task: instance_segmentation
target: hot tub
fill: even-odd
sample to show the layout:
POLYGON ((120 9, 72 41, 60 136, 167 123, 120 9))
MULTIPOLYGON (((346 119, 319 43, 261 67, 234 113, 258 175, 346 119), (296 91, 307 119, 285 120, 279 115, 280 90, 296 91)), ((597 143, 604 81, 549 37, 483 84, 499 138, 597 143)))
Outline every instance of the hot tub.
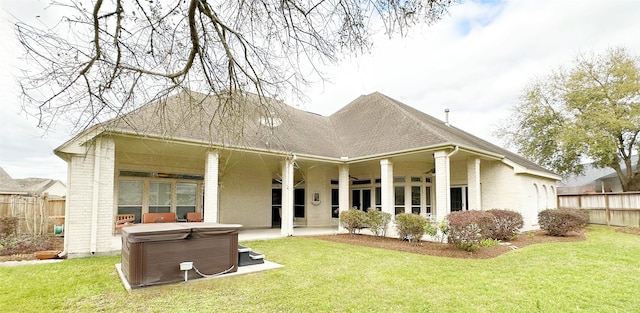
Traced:
POLYGON ((243 226, 235 224, 197 223, 154 223, 152 224, 137 224, 122 229, 122 255, 121 268, 124 275, 132 288, 181 281, 185 279, 184 271, 180 271, 180 263, 185 262, 193 262, 193 270, 188 271, 188 279, 200 278, 204 275, 214 275, 220 273, 237 271, 238 263, 238 230, 243 226))

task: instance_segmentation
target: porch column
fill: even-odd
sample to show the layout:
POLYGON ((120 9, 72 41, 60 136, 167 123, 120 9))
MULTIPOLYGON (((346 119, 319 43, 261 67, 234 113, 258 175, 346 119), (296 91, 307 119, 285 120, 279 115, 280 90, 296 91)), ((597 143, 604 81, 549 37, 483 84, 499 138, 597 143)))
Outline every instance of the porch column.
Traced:
MULTIPOLYGON (((349 164, 342 164, 338 166, 339 176, 339 212, 347 211, 350 207, 350 203, 349 180, 349 164)), ((339 229, 340 231, 344 229, 340 224, 339 229)))
POLYGON ((293 236, 294 203, 294 161, 293 157, 287 157, 282 163, 282 201, 281 206, 282 210, 281 217, 281 236, 293 236))
POLYGON ((219 221, 218 197, 219 197, 218 191, 219 177, 219 153, 216 151, 209 151, 206 158, 204 182, 205 186, 204 195, 204 207, 203 218, 204 222, 213 222, 218 223, 219 221))
POLYGON ((447 151, 438 151, 434 153, 435 165, 435 215, 437 222, 442 221, 451 210, 450 193, 450 163, 447 151))
POLYGON ((394 207, 395 203, 394 198, 393 173, 393 163, 387 159, 380 160, 381 172, 381 199, 382 211, 385 212, 390 213, 393 218, 395 215, 395 211, 394 207))
POLYGON ((480 164, 481 160, 476 157, 470 157, 467 161, 467 170, 468 192, 468 210, 482 210, 481 196, 480 173, 480 164))

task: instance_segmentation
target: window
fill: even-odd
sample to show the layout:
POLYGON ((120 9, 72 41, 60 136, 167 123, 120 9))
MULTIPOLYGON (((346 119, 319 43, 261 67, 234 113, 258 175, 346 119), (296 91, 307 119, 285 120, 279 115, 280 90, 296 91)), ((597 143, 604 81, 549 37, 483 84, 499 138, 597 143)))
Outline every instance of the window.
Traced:
POLYGON ((375 206, 378 211, 380 211, 382 210, 381 199, 381 187, 375 187, 375 206))
POLYGON ((418 216, 421 212, 421 186, 417 185, 419 186, 411 186, 411 209, 413 214, 418 214, 418 216))
POLYGON ((396 186, 395 189, 395 213, 396 215, 402 213, 404 213, 405 209, 404 207, 405 201, 405 196, 404 192, 405 190, 404 186, 396 186))
POLYGON ((332 218, 339 218, 339 189, 332 189, 331 192, 331 214, 332 218))
POLYGON ((150 182, 149 187, 149 213, 166 213, 171 212, 171 208, 172 184, 169 182, 150 182))
POLYGON ((196 211, 196 200, 197 184, 193 183, 177 183, 176 198, 176 210, 177 218, 181 220, 186 220, 187 213, 196 211))
POLYGON ((426 206, 426 210, 427 216, 431 216, 432 212, 431 190, 431 186, 426 186, 425 194, 426 206))
POLYGON ((119 181, 118 186, 118 214, 134 214, 136 224, 141 222, 142 209, 143 189, 143 181, 119 181))
POLYGON ((294 190, 294 217, 299 218, 304 218, 305 216, 305 189, 301 188, 294 190))
POLYGON ((281 224, 281 211, 282 193, 282 189, 278 188, 274 188, 273 187, 271 197, 272 195, 272 227, 279 227, 281 224))

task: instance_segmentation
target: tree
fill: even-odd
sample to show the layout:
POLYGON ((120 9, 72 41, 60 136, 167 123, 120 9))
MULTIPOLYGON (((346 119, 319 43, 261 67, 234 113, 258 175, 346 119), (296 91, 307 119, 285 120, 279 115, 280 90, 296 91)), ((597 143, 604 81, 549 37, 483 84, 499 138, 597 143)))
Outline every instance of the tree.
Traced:
POLYGON ((640 58, 630 54, 625 48, 614 48, 601 55, 589 54, 579 54, 570 68, 561 67, 546 77, 532 81, 523 91, 520 102, 514 109, 508 125, 502 125, 496 134, 513 144, 521 154, 564 176, 581 174, 584 170, 582 163, 586 160, 592 160, 595 167, 615 169, 624 191, 640 190, 639 162, 633 165, 631 155, 639 153, 640 111, 640 58))
MULTIPOLYGON (((111 1, 95 0, 90 3, 78 0, 52 1, 52 7, 65 9, 67 13, 55 27, 38 26, 18 22, 15 28, 29 65, 20 81, 25 111, 39 117, 39 126, 49 128, 61 117, 72 119, 77 131, 104 120, 133 110, 141 105, 182 90, 192 90, 215 96, 225 95, 219 114, 231 118, 243 118, 242 105, 233 99, 251 93, 263 98, 282 99, 283 95, 303 97, 304 88, 312 78, 324 78, 316 65, 337 61, 343 53, 364 53, 370 48, 375 25, 382 25, 388 34, 403 33, 416 22, 431 23, 438 20, 455 0, 362 1, 356 0, 323 0, 311 1, 291 0, 269 1, 151 0, 111 1)), ((265 101, 265 115, 269 112, 265 101)))

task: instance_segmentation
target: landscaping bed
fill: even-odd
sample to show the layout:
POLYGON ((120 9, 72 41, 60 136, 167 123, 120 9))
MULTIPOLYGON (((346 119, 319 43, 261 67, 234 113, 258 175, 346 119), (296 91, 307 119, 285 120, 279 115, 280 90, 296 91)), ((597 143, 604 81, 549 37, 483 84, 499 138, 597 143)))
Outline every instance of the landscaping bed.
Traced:
POLYGON ((353 235, 346 234, 315 236, 318 239, 348 244, 372 247, 428 255, 443 257, 473 259, 486 259, 496 257, 510 251, 530 245, 540 243, 567 242, 581 241, 586 239, 586 230, 582 230, 578 232, 569 232, 567 236, 559 237, 549 236, 546 231, 540 230, 523 233, 511 240, 501 242, 501 244, 488 247, 482 247, 472 253, 458 248, 453 245, 426 241, 421 241, 415 244, 400 240, 397 238, 379 237, 359 234, 353 235))
POLYGON ((19 261, 36 260, 38 259, 34 253, 41 250, 50 250, 63 251, 64 241, 64 237, 54 236, 47 236, 46 239, 41 238, 38 242, 38 244, 35 248, 33 245, 25 245, 22 251, 19 251, 13 254, 5 255, 0 255, 0 262, 11 261, 19 261))

